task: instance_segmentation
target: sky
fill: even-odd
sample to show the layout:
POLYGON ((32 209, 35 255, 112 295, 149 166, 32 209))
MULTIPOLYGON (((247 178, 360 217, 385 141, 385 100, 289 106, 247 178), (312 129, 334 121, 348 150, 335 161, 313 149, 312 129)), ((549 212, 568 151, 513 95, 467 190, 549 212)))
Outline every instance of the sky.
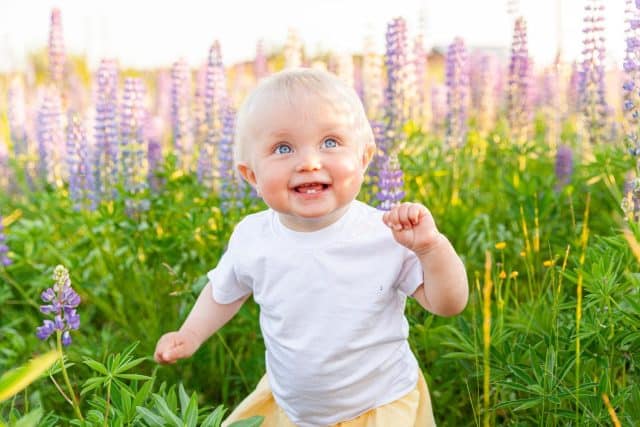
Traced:
MULTIPOLYGON (((517 12, 527 20, 530 53, 537 65, 542 66, 554 60, 559 45, 566 60, 578 59, 581 48, 583 9, 587 0, 280 0, 175 0, 0 0, 0 71, 23 68, 27 52, 44 47, 47 43, 51 8, 57 7, 61 10, 65 45, 68 52, 86 55, 93 68, 104 57, 116 57, 124 67, 144 67, 167 66, 183 56, 191 66, 198 66, 206 60, 209 46, 215 39, 220 40, 224 62, 228 64, 251 59, 255 53, 256 40, 262 39, 267 48, 281 46, 287 38, 288 29, 295 29, 310 53, 329 49, 338 53, 362 52, 365 35, 372 35, 378 52, 383 53, 386 25, 393 17, 402 16, 407 19, 410 35, 423 31, 428 46, 445 47, 457 36, 463 37, 470 48, 487 47, 508 49, 512 38, 513 16, 507 13, 507 3, 516 4, 517 12)), ((608 60, 610 64, 620 64, 624 54, 624 0, 606 0, 605 22, 608 60)))

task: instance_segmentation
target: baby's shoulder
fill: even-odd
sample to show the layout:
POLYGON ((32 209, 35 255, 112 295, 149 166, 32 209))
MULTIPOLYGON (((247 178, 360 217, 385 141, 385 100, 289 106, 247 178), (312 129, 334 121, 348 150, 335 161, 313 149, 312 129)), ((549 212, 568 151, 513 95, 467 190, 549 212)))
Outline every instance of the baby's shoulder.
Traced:
POLYGON ((266 210, 247 215, 235 225, 233 232, 233 238, 238 239, 254 239, 264 234, 270 229, 272 218, 272 212, 269 210, 266 210))

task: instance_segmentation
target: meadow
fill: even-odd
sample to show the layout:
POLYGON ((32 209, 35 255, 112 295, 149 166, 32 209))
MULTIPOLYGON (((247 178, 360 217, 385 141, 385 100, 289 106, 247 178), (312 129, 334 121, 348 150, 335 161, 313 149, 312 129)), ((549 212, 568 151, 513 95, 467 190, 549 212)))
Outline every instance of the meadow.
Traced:
MULTIPOLYGON (((116 61, 105 60, 92 72, 82 58, 65 55, 60 33, 60 10, 52 13, 50 46, 30 57, 30 71, 1 75, 0 146, 0 373, 0 425, 218 426, 224 414, 251 391, 264 372, 264 347, 258 326, 258 306, 251 301, 190 359, 159 367, 151 357, 158 336, 181 325, 221 254, 237 221, 266 207, 232 172, 233 110, 259 79, 279 69, 303 65, 328 68, 354 85, 369 113, 379 149, 359 198, 383 209, 400 200, 424 202, 465 262, 471 287, 470 303, 461 315, 451 318, 434 317, 410 300, 407 304, 411 343, 430 388, 436 419, 441 426, 574 426, 637 425, 640 421, 640 274, 640 185, 637 154, 640 45, 635 5, 628 1, 628 61, 622 70, 604 70, 599 54, 597 19, 585 21, 587 38, 583 61, 534 68, 526 50, 526 21, 515 19, 511 56, 505 60, 480 52, 468 52, 462 39, 456 39, 442 55, 421 50, 421 38, 410 36, 401 17, 389 23, 385 54, 364 50, 362 55, 305 57, 293 33, 282 48, 267 53, 258 45, 255 62, 225 66, 219 43, 213 43, 206 64, 194 70, 178 59, 171 69, 143 70, 120 69, 116 61)), ((235 426, 259 426, 261 419, 249 419, 235 426)), ((597 18, 598 8, 585 10, 597 18)))

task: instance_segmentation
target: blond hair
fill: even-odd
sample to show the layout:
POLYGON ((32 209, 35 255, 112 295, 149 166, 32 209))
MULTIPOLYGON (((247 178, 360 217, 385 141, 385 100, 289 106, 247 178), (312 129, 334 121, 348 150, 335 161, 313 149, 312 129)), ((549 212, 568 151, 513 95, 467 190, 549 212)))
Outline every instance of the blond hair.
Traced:
POLYGON ((354 89, 342 81, 336 76, 326 71, 308 68, 298 68, 281 71, 265 79, 250 93, 241 106, 236 117, 234 144, 234 163, 249 162, 249 143, 252 138, 252 125, 265 106, 263 102, 264 98, 274 99, 287 102, 292 105, 299 101, 300 92, 314 95, 314 99, 329 103, 342 102, 353 116, 353 123, 356 135, 362 143, 362 147, 375 144, 373 132, 362 103, 354 89))

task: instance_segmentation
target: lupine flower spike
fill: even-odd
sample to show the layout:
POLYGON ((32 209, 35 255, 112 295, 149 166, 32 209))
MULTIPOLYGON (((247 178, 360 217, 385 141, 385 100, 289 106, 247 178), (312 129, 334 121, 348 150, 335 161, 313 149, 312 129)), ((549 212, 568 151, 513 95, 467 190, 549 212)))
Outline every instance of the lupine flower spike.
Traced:
POLYGON ((54 268, 53 278, 55 282, 52 288, 48 288, 42 292, 41 298, 46 304, 40 307, 41 312, 48 315, 53 316, 53 320, 49 319, 45 319, 42 326, 38 327, 36 331, 37 337, 41 340, 47 340, 54 332, 59 331, 62 335, 62 344, 66 346, 70 345, 72 341, 70 331, 79 329, 80 323, 80 317, 76 310, 81 301, 79 295, 73 290, 67 269, 60 264, 54 268))
POLYGON ((12 260, 8 257, 8 253, 9 249, 5 242, 6 242, 6 237, 4 232, 4 228, 3 219, 0 215, 0 264, 5 267, 6 267, 12 264, 12 260))
POLYGON ((605 66, 604 62, 606 58, 604 31, 604 3, 600 0, 588 0, 585 6, 583 50, 582 54, 583 58, 580 79, 580 95, 581 107, 586 130, 588 134, 589 142, 594 143, 602 139, 609 109, 606 100, 605 73, 605 66))

